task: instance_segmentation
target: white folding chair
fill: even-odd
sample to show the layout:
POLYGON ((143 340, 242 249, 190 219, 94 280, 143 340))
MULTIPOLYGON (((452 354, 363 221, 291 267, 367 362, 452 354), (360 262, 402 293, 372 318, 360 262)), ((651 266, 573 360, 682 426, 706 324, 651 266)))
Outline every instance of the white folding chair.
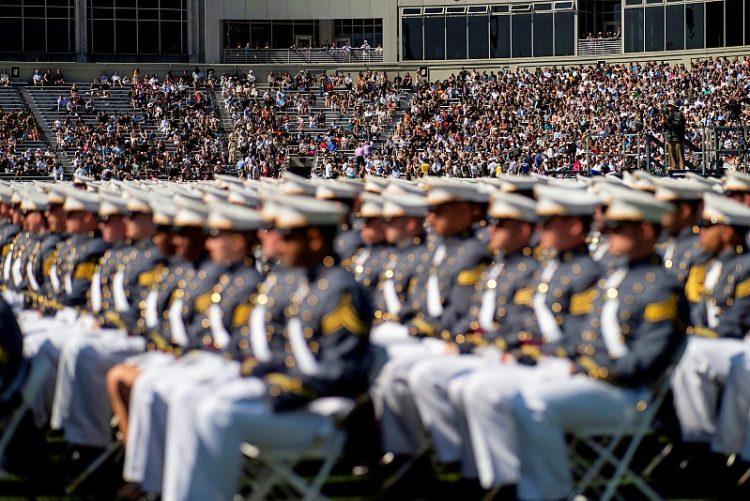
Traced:
MULTIPOLYGON (((318 416, 325 417, 323 424, 309 444, 298 449, 279 451, 262 450, 255 446, 247 443, 242 444, 241 449, 244 455, 253 460, 252 469, 249 475, 252 487, 248 500, 267 500, 274 489, 283 492, 285 499, 301 499, 305 501, 327 499, 320 492, 341 454, 347 441, 346 423, 353 410, 370 398, 365 394, 359 400, 337 397, 327 397, 316 399, 307 406, 307 410, 318 416), (320 464, 310 482, 293 470, 301 461, 316 460, 320 464)), ((385 350, 371 344, 372 362, 368 378, 371 383, 380 371, 386 360, 385 350)))
POLYGON ((644 472, 651 470, 650 466, 638 473, 631 469, 631 463, 644 438, 652 431, 653 424, 670 388, 672 367, 662 375, 649 394, 637 402, 633 413, 622 422, 613 433, 605 437, 597 436, 577 436, 573 450, 586 447, 597 455, 593 462, 586 460, 579 454, 574 457, 574 464, 579 467, 583 465, 583 473, 570 498, 577 501, 587 499, 585 493, 595 491, 597 500, 608 501, 614 498, 622 498, 616 493, 621 485, 631 484, 639 491, 641 496, 652 501, 663 499, 643 478, 644 472), (605 475, 601 472, 605 466, 614 467, 614 472, 610 475, 605 475), (627 446, 620 456, 618 453, 626 442, 627 446), (606 438, 606 443, 601 439, 606 438))

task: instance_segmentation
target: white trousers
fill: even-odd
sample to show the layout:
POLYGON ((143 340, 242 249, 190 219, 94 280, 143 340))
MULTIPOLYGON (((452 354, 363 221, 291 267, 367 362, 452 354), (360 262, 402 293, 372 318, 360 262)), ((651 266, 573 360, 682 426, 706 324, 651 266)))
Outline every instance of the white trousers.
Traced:
POLYGON ((474 463, 461 395, 465 387, 466 379, 472 374, 501 363, 499 350, 491 350, 485 355, 445 355, 418 362, 408 374, 408 385, 420 414, 424 428, 428 431, 437 454, 438 461, 445 464, 457 461, 461 461, 463 476, 471 478, 476 478, 476 469, 474 463))
POLYGON ((690 442, 710 442, 716 431, 716 413, 719 393, 730 371, 732 357, 743 352, 747 346, 746 342, 734 339, 712 339, 693 336, 689 338, 684 354, 675 369, 672 382, 675 409, 680 423, 683 440, 690 442))
POLYGON ((727 378, 719 414, 717 421, 716 430, 712 443, 712 449, 716 452, 728 455, 739 453, 743 460, 750 461, 750 346, 745 351, 734 356, 731 360, 731 367, 727 378))
POLYGON ((330 430, 330 419, 307 409, 275 414, 265 398, 266 387, 262 379, 249 378, 230 381, 213 388, 201 398, 186 394, 172 401, 173 409, 169 414, 164 484, 162 493, 164 501, 207 500, 231 500, 237 489, 244 460, 240 450, 241 443, 247 442, 260 449, 261 454, 277 455, 286 452, 299 451, 314 441, 320 434, 330 430))
POLYGON ((32 312, 31 314, 22 316, 23 321, 20 325, 24 338, 24 357, 29 358, 35 357, 37 362, 45 364, 47 368, 45 382, 34 396, 30 404, 36 427, 44 427, 49 423, 54 395, 60 349, 67 340, 86 336, 87 331, 80 329, 76 323, 48 317, 39 318, 32 312))
POLYGON ((580 435, 612 434, 622 422, 634 413, 637 402, 648 395, 646 391, 619 387, 580 375, 522 387, 513 404, 513 413, 518 431, 519 455, 521 462, 521 472, 518 488, 518 498, 525 500, 544 500, 566 498, 573 488, 571 471, 567 456, 565 432, 580 435))
POLYGON ((383 450, 398 455, 414 455, 425 441, 424 431, 419 413, 408 385, 408 374, 417 363, 435 357, 445 357, 445 342, 431 339, 419 341, 411 337, 414 342, 393 344, 386 346, 389 359, 385 364, 374 382, 370 391, 376 415, 380 424, 383 450))
POLYGON ((219 354, 204 352, 191 352, 184 357, 158 368, 152 368, 143 372, 136 381, 131 393, 129 428, 129 433, 123 477, 127 480, 141 483, 144 490, 151 492, 160 492, 163 478, 165 441, 170 398, 176 393, 196 387, 238 377, 239 367, 237 362, 229 361, 219 354))
POLYGON ((51 419, 51 428, 64 430, 66 440, 73 444, 96 447, 105 447, 112 440, 111 418, 112 414, 111 405, 106 385, 106 374, 110 368, 137 353, 144 352, 146 341, 144 337, 128 336, 124 331, 117 329, 102 329, 85 336, 77 336, 66 339, 60 351, 56 386, 51 419))
POLYGON ((464 412, 479 480, 482 486, 488 489, 518 483, 520 476, 520 462, 517 439, 518 432, 513 414, 513 403, 521 388, 570 378, 570 366, 567 361, 554 358, 543 358, 537 366, 527 366, 514 363, 499 363, 490 367, 482 368, 467 376, 462 383, 463 388, 459 394, 464 412))

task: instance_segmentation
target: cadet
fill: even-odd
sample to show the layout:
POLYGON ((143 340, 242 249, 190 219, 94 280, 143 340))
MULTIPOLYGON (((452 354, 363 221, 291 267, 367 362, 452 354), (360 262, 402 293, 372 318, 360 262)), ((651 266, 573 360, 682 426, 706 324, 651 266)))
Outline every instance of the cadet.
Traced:
POLYGON ((750 206, 750 175, 736 170, 734 171, 727 171, 721 186, 725 195, 745 205, 750 206))
POLYGON ((380 274, 391 250, 391 246, 386 242, 382 210, 384 202, 380 196, 368 193, 361 195, 361 205, 357 214, 362 224, 360 234, 363 245, 352 258, 349 267, 354 274, 355 278, 364 288, 371 303, 376 293, 380 274))
POLYGON ((381 371, 372 390, 376 413, 380 419, 385 452, 403 456, 414 455, 422 440, 415 432, 421 428, 418 414, 407 386, 407 376, 414 364, 430 354, 441 354, 450 349, 450 328, 469 308, 475 285, 490 259, 485 245, 475 239, 472 227, 475 221, 474 202, 487 196, 468 183, 431 178, 427 199, 430 211, 427 219, 437 235, 434 245, 417 258, 418 264, 416 274, 409 287, 409 298, 396 319, 401 325, 392 321, 380 324, 372 342, 385 346, 391 358, 381 371))
POLYGON ((146 492, 160 491, 163 466, 163 454, 165 434, 167 402, 170 395, 181 387, 192 389, 195 385, 210 383, 237 374, 238 367, 222 355, 233 340, 249 322, 251 308, 247 299, 256 292, 262 277, 255 268, 252 258, 257 241, 256 233, 263 221, 257 211, 236 207, 220 207, 212 210, 206 222, 211 234, 206 242, 211 261, 218 266, 224 267, 224 271, 209 291, 195 297, 195 316, 187 325, 188 342, 183 349, 190 350, 184 356, 165 366, 145 370, 136 381, 130 396, 130 421, 124 475, 128 481, 141 483, 146 492))
POLYGON ((408 285, 416 276, 420 256, 427 252, 424 225, 427 212, 427 202, 424 196, 389 192, 390 186, 385 192, 383 198, 383 218, 385 225, 385 238, 391 246, 379 280, 374 300, 375 322, 381 322, 396 319, 407 300, 408 285))
MULTIPOLYGON (((277 227, 286 233, 284 266, 305 269, 290 305, 284 312, 284 330, 274 334, 265 348, 258 344, 254 364, 248 359, 243 365, 243 374, 248 377, 225 384, 197 402, 183 401, 191 410, 178 406, 170 408, 163 496, 167 499, 226 499, 236 492, 243 459, 235 445, 245 440, 265 451, 272 452, 276 447, 300 446, 318 432, 323 420, 304 406, 320 396, 354 397, 366 389, 368 342, 371 312, 363 291, 351 275, 338 265, 333 254, 333 242, 337 225, 346 209, 327 203, 284 199, 276 218, 277 227), (226 446, 215 443, 217 438, 226 446)), ((267 304, 269 298, 259 294, 255 304, 267 304)))
POLYGON ((187 340, 182 317, 186 297, 190 298, 204 283, 209 271, 200 269, 205 260, 205 243, 206 235, 203 230, 207 213, 202 205, 178 195, 176 199, 180 205, 174 214, 172 240, 175 254, 166 267, 159 268, 151 286, 141 292, 138 303, 140 315, 133 333, 147 337, 146 353, 130 357, 126 361, 111 368, 107 374, 107 387, 113 411, 118 418, 118 426, 126 441, 128 428, 128 405, 130 390, 134 382, 145 368, 169 363, 174 357, 169 353, 187 340))
POLYGON ((685 442, 698 444, 698 449, 708 452, 708 444, 716 431, 716 410, 720 390, 729 372, 731 358, 746 351, 745 337, 750 327, 750 255, 745 244, 745 237, 750 226, 750 208, 726 197, 712 193, 705 193, 700 236, 701 244, 704 250, 716 255, 706 273, 704 293, 698 308, 694 309, 693 324, 688 328, 689 340, 684 355, 675 370, 673 381, 674 402, 685 442))
POLYGON ((33 320, 24 322, 21 329, 25 331, 24 350, 27 356, 36 355, 49 363, 48 375, 43 390, 35 395, 33 409, 37 424, 41 426, 47 423, 50 415, 60 348, 67 337, 77 330, 74 326, 78 316, 78 308, 84 306, 97 263, 109 245, 100 238, 96 229, 98 221, 99 200, 97 196, 77 190, 70 190, 65 193, 66 228, 72 236, 57 245, 54 264, 50 272, 53 288, 48 299, 43 304, 46 312, 55 311, 61 312, 54 318, 33 320))
MULTIPOLYGON (((449 464, 461 460, 465 477, 476 478, 473 459, 469 456, 469 442, 465 424, 460 416, 462 409, 456 405, 455 394, 462 384, 461 378, 478 369, 499 364, 503 353, 518 351, 522 345, 515 330, 508 331, 506 326, 514 324, 507 320, 528 313, 534 281, 538 279, 540 264, 529 244, 532 238, 537 219, 534 200, 523 196, 498 191, 493 197, 489 210, 489 246, 494 255, 493 263, 477 284, 470 308, 450 331, 458 353, 447 353, 443 356, 418 362, 409 372, 408 384, 423 423, 431 438, 440 463, 449 464), (460 352, 466 356, 454 356, 460 352)), ((533 342, 530 337, 523 341, 533 342)))
MULTIPOLYGON (((566 345, 568 366, 561 366, 557 378, 540 383, 532 381, 523 384, 517 398, 513 400, 513 415, 518 434, 517 452, 520 465, 518 495, 520 499, 558 499, 567 497, 572 489, 572 475, 567 459, 566 433, 587 433, 617 428, 672 361, 684 338, 684 330, 679 327, 681 305, 679 285, 667 274, 654 248, 659 236, 661 217, 672 208, 645 193, 618 193, 606 213, 610 251, 618 260, 617 266, 608 278, 599 281, 592 295, 593 304, 589 303, 590 313, 571 334, 566 345)), ((487 422, 484 430, 489 441, 501 437, 493 434, 500 423, 487 422)), ((507 448, 512 455, 514 446, 507 448)))
MULTIPOLYGON (((529 381, 554 381, 568 364, 559 358, 568 339, 577 334, 581 323, 589 311, 597 281, 604 273, 602 267, 587 253, 586 240, 595 209, 600 199, 579 189, 538 186, 535 191, 537 197, 536 214, 542 221, 539 232, 543 266, 532 278, 530 285, 516 284, 512 296, 498 295, 498 301, 504 317, 499 321, 500 347, 506 354, 501 358, 505 363, 480 368, 449 388, 449 394, 455 407, 466 419, 478 476, 482 487, 489 488, 518 482, 517 452, 512 448, 515 433, 509 403, 521 385, 529 381), (488 426, 492 428, 492 435, 487 435, 488 426)), ((472 472, 472 464, 463 464, 464 472, 472 472)), ((463 450, 464 461, 470 458, 463 450)))
MULTIPOLYGON (((65 218, 63 209, 64 197, 61 192, 45 185, 48 190, 46 197, 48 203, 44 213, 47 232, 35 247, 30 256, 24 272, 28 281, 28 287, 26 291, 26 306, 35 311, 38 307, 44 291, 43 286, 45 282, 45 278, 49 273, 56 255, 56 247, 59 242, 68 237, 65 228, 65 218)), ((36 311, 30 312, 36 315, 36 311)))
POLYGON ((692 305, 697 304, 700 300, 707 269, 712 256, 703 250, 700 244, 698 223, 702 204, 703 193, 709 190, 709 186, 704 182, 700 182, 694 179, 684 180, 666 178, 657 182, 656 199, 674 204, 675 210, 665 215, 662 227, 667 236, 666 240, 662 242, 659 249, 666 269, 685 287, 685 296, 692 305))
POLYGON ((364 245, 361 235, 361 228, 359 222, 353 220, 359 200, 359 195, 364 187, 360 182, 352 182, 327 180, 317 182, 316 199, 339 202, 347 206, 349 210, 339 227, 339 231, 335 241, 335 252, 341 258, 343 263, 348 263, 357 252, 364 245))
MULTIPOLYGON (((133 290, 135 294, 140 281, 146 280, 165 257, 154 246, 151 240, 155 233, 150 206, 142 199, 132 196, 127 200, 117 200, 108 194, 99 212, 109 225, 118 220, 122 223, 123 238, 102 259, 96 272, 91 291, 91 311, 96 315, 96 324, 89 329, 86 335, 66 341, 61 351, 51 423, 52 429, 64 429, 66 441, 79 446, 104 447, 111 438, 111 408, 107 394, 105 380, 106 372, 111 366, 145 349, 145 340, 139 336, 128 336, 127 325, 121 316, 130 310, 129 297, 135 296, 127 291, 133 290)), ((112 230, 103 225, 102 231, 105 239, 112 230)))

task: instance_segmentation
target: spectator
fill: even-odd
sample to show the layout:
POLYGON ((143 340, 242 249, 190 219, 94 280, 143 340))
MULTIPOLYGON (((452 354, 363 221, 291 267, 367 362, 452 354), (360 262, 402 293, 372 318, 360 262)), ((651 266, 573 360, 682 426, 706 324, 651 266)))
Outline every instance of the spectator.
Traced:
POLYGON ((56 86, 60 86, 65 85, 65 80, 62 71, 58 68, 55 73, 54 78, 54 85, 56 86))
POLYGON ((5 86, 5 87, 9 86, 11 82, 9 72, 5 69, 4 69, 0 71, 0 86, 5 86))
POLYGON ((44 78, 39 69, 35 69, 32 78, 32 82, 34 86, 42 86, 44 78))
POLYGON ((123 85, 122 78, 120 75, 118 71, 114 71, 110 79, 112 87, 122 87, 123 85))
POLYGON ((680 169, 684 169, 683 143, 685 134, 685 117, 677 107, 675 100, 670 100, 667 105, 667 109, 662 117, 666 147, 668 159, 668 168, 671 170, 680 169))

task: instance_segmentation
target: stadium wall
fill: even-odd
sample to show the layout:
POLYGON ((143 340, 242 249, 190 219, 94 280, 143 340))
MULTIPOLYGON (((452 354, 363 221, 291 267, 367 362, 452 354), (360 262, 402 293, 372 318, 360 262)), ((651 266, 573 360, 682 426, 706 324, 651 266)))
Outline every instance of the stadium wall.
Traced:
POLYGON ((218 75, 227 72, 244 72, 252 68, 259 82, 264 82, 269 72, 287 71, 294 73, 306 69, 316 72, 328 72, 337 71, 354 73, 366 69, 414 74, 421 68, 428 68, 430 79, 442 79, 464 68, 492 71, 502 68, 530 68, 554 66, 572 66, 594 64, 600 61, 605 61, 611 64, 629 63, 635 61, 659 61, 688 64, 694 59, 699 58, 723 56, 732 57, 745 57, 749 54, 746 47, 729 48, 614 55, 603 57, 534 58, 511 60, 481 60, 399 63, 386 63, 367 65, 307 65, 303 66, 273 65, 242 65, 175 63, 108 63, 28 62, 0 61, 0 70, 10 71, 11 68, 18 68, 20 77, 12 80, 16 83, 24 83, 29 81, 35 69, 43 70, 60 68, 68 81, 86 82, 97 76, 104 70, 109 74, 117 70, 123 75, 131 75, 135 67, 140 67, 141 73, 162 75, 169 71, 180 72, 184 69, 189 70, 196 66, 204 70, 213 68, 218 75))

